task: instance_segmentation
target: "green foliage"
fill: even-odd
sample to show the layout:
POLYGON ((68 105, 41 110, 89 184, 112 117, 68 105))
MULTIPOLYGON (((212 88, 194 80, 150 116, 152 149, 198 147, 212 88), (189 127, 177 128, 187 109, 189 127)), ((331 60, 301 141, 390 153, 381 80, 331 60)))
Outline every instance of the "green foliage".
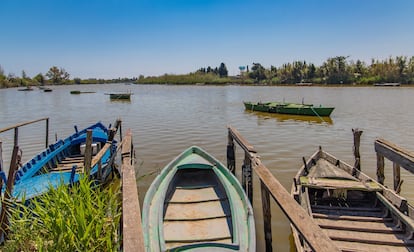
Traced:
POLYGON ((1 251, 112 251, 119 250, 119 246, 118 227, 120 222, 119 189, 114 191, 110 188, 102 189, 89 180, 84 177, 69 190, 66 186, 62 185, 55 189, 51 188, 49 193, 42 195, 35 201, 31 201, 29 206, 22 203, 16 203, 16 207, 11 208, 10 229, 9 239, 5 243, 1 251))
POLYGON ((58 67, 54 66, 52 66, 46 74, 46 76, 50 79, 53 84, 60 84, 64 83, 68 80, 70 75, 62 68, 59 69, 58 67))

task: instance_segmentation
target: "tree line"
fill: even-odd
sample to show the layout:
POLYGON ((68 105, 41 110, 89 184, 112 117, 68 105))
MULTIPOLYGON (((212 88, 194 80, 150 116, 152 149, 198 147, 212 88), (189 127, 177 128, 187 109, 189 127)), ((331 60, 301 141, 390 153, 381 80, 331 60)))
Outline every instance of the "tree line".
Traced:
POLYGON ((404 56, 389 57, 383 60, 374 59, 368 64, 360 60, 350 60, 348 56, 337 56, 328 59, 319 66, 305 61, 294 61, 290 63, 286 63, 278 67, 271 65, 268 69, 259 63, 254 63, 250 66, 244 66, 240 67, 240 73, 236 76, 229 76, 225 63, 221 63, 218 67, 202 67, 195 71, 187 74, 176 75, 174 74, 166 74, 159 76, 147 76, 141 75, 137 78, 99 79, 92 78, 86 79, 74 78, 70 80, 70 75, 65 69, 52 66, 44 76, 41 72, 32 78, 28 77, 23 69, 21 77, 11 74, 6 75, 0 64, 0 88, 34 85, 59 84, 90 84, 109 83, 132 82, 146 84, 229 84, 233 83, 252 84, 263 84, 272 85, 306 83, 323 84, 355 84, 366 85, 378 83, 389 83, 414 84, 414 56, 410 57, 404 56))
POLYGON ((23 69, 21 76, 17 76, 13 73, 9 73, 6 77, 4 70, 0 64, 0 88, 18 87, 37 86, 50 85, 73 84, 92 84, 115 83, 135 82, 138 78, 128 78, 106 79, 89 78, 87 79, 75 78, 71 79, 69 74, 64 68, 60 68, 56 66, 52 66, 45 74, 40 73, 32 78, 29 77, 23 69))

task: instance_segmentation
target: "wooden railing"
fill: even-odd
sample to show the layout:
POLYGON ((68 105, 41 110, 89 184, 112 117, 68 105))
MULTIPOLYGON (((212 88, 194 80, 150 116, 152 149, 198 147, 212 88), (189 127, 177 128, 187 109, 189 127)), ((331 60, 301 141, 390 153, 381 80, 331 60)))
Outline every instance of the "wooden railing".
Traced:
MULTIPOLYGON (((377 139, 374 144, 377 157, 377 181, 383 185, 385 180, 385 175, 384 171, 385 165, 384 159, 386 158, 393 163, 393 188, 396 193, 400 193, 403 182, 401 178, 400 169, 401 167, 405 169, 411 173, 414 173, 414 153, 404 149, 386 140, 382 139, 377 139)), ((398 200, 398 204, 393 203, 403 212, 407 212, 407 214, 410 218, 414 219, 414 207, 409 204, 406 199, 400 197, 396 200, 398 200)))
POLYGON ((304 238, 313 251, 322 252, 328 252, 339 251, 332 241, 312 219, 308 214, 293 198, 282 185, 273 175, 267 167, 260 160, 253 146, 245 139, 241 135, 235 128, 228 126, 227 165, 234 174, 235 170, 235 148, 234 141, 236 141, 245 152, 245 158, 242 167, 242 185, 252 203, 253 195, 252 170, 256 173, 260 181, 263 213, 264 231, 265 235, 266 251, 272 251, 271 213, 270 204, 270 195, 272 197, 293 225, 304 238))

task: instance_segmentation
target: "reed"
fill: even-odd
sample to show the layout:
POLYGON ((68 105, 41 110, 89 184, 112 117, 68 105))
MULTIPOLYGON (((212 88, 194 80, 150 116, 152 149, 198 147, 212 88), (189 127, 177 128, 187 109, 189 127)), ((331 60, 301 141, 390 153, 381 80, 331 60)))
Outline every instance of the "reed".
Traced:
POLYGON ((102 188, 86 178, 83 178, 69 190, 63 185, 55 189, 51 188, 47 194, 42 195, 28 204, 24 202, 15 204, 11 211, 8 240, 3 245, 2 251, 115 251, 120 249, 119 225, 121 217, 120 196, 120 187, 112 187, 102 188))

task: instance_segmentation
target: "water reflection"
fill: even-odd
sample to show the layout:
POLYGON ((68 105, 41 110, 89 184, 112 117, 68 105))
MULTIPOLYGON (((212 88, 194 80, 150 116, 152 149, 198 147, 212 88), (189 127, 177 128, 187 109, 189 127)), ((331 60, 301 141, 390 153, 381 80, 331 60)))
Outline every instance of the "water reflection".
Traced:
POLYGON ((329 117, 306 116, 300 115, 292 115, 284 114, 270 113, 254 111, 249 110, 245 110, 245 114, 249 114, 250 115, 259 117, 261 119, 275 119, 279 122, 292 121, 306 122, 314 124, 327 124, 331 125, 333 124, 333 120, 329 117))

